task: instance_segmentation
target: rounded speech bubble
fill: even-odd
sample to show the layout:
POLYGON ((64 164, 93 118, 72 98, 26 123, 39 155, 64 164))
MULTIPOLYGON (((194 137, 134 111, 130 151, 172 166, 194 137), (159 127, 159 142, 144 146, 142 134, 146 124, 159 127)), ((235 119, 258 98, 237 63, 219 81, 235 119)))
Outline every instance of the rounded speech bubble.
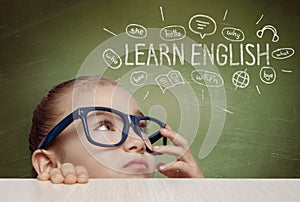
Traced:
POLYGON ((216 31, 217 28, 215 20, 209 16, 201 14, 197 14, 199 15, 195 15, 189 19, 189 29, 193 32, 197 34, 199 34, 202 39, 206 36, 213 35, 216 31))
POLYGON ((223 37, 229 41, 236 42, 241 42, 245 39, 245 35, 242 30, 237 28, 231 27, 226 27, 222 29, 222 33, 221 31, 223 37))
POLYGON ((271 55, 273 55, 271 56, 275 59, 286 59, 294 55, 295 51, 293 48, 281 48, 274 50, 271 55))
POLYGON ((141 25, 137 24, 130 24, 128 25, 127 25, 126 29, 126 33, 129 37, 139 39, 144 39, 147 35, 147 29, 141 25))
POLYGON ((224 85, 224 81, 220 74, 214 73, 216 72, 212 72, 205 70, 195 70, 191 72, 191 77, 194 82, 200 85, 203 85, 209 87, 221 87, 224 85))
POLYGON ((136 86, 140 86, 144 84, 147 80, 147 73, 144 71, 134 71, 130 76, 130 81, 132 85, 136 86))

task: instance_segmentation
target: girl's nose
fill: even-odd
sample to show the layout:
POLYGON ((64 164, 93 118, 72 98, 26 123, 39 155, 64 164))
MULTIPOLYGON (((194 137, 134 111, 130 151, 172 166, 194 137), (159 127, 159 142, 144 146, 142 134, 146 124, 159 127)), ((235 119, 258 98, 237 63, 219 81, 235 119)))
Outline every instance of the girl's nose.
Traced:
POLYGON ((143 140, 138 136, 132 128, 130 128, 128 136, 126 140, 123 144, 124 149, 126 152, 135 153, 139 153, 143 154, 146 150, 145 144, 143 140))

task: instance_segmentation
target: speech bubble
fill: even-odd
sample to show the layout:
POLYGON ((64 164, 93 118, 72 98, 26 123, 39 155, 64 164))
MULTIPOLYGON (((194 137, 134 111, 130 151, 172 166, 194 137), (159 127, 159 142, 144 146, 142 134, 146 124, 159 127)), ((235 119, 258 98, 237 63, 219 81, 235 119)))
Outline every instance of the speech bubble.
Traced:
POLYGON ((292 56, 293 54, 294 56, 295 50, 292 48, 281 48, 274 50, 272 53, 272 57, 275 59, 286 59, 292 56))
POLYGON ((113 69, 117 69, 121 67, 122 63, 122 61, 119 55, 113 50, 109 48, 110 49, 106 49, 103 53, 103 58, 105 62, 109 67, 113 69))
POLYGON ((147 80, 147 73, 143 71, 137 71, 133 72, 130 76, 130 81, 132 85, 136 86, 140 86, 144 84, 147 80))
POLYGON ((131 24, 127 25, 126 29, 126 33, 129 37, 133 38, 142 39, 146 37, 147 35, 147 29, 141 25, 137 24, 131 24))
POLYGON ((217 28, 215 20, 209 16, 201 14, 199 14, 190 18, 189 23, 189 29, 193 32, 197 34, 199 34, 202 39, 206 36, 213 35, 216 31, 217 28))
POLYGON ((184 27, 179 25, 173 25, 165 27, 160 30, 160 37, 162 40, 169 41, 181 40, 182 39, 186 36, 186 32, 184 27))
POLYGON ((230 41, 236 42, 240 42, 244 40, 245 39, 245 35, 244 35, 243 31, 237 28, 231 27, 226 27, 222 29, 222 36, 226 39, 230 41))
POLYGON ((266 84, 271 84, 275 82, 276 78, 276 72, 274 68, 273 67, 265 66, 261 68, 259 75, 262 82, 266 84))
POLYGON ((194 70, 193 72, 192 70, 191 76, 192 80, 196 83, 200 85, 203 85, 209 87, 222 87, 224 83, 224 81, 222 77, 218 74, 217 73, 204 70, 194 70))

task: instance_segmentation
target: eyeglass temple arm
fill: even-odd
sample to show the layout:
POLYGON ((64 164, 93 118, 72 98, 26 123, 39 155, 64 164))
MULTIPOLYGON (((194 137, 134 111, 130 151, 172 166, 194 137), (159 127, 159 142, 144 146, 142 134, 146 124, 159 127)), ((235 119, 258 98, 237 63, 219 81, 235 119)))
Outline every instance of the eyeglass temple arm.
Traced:
POLYGON ((159 131, 149 137, 149 139, 152 144, 159 140, 161 138, 163 138, 163 145, 167 145, 167 138, 161 135, 159 131))
POLYGON ((51 130, 44 138, 39 145, 37 149, 41 149, 44 148, 55 138, 69 125, 73 122, 73 120, 77 118, 78 116, 78 110, 76 110, 76 111, 70 114, 61 121, 53 128, 51 130))

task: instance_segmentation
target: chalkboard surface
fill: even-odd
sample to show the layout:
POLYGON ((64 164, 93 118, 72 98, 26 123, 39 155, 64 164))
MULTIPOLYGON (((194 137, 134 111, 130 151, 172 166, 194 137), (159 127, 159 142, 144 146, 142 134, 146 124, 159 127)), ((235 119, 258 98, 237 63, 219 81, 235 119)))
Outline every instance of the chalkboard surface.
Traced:
POLYGON ((205 175, 211 177, 295 178, 300 176, 300 122, 299 118, 300 102, 300 77, 298 52, 299 48, 299 4, 292 0, 238 1, 199 0, 145 1, 138 0, 116 1, 70 1, 30 0, 10 1, 0 0, 0 92, 1 96, 0 159, 0 177, 30 177, 31 169, 30 156, 27 139, 31 124, 32 112, 43 95, 53 86, 63 81, 80 75, 95 74, 108 76, 117 80, 121 85, 134 94, 144 113, 158 116, 166 121, 190 141, 193 153, 205 175))

